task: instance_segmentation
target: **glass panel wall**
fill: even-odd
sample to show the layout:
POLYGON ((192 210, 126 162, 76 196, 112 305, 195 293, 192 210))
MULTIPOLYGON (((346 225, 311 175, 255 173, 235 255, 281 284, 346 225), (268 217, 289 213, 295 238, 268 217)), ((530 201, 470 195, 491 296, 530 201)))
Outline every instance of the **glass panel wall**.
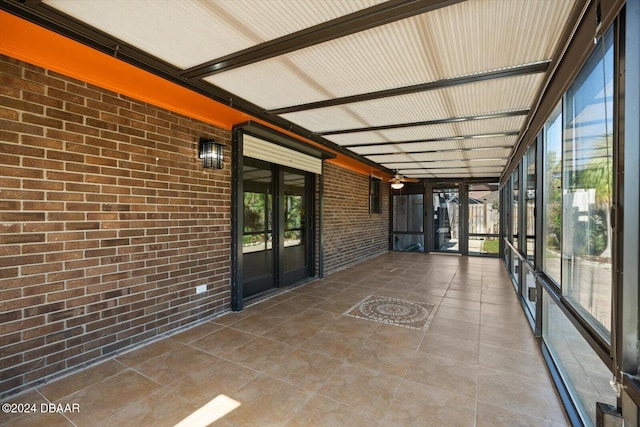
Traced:
POLYGON ((556 109, 546 123, 543 132, 544 150, 543 171, 543 204, 544 208, 542 213, 543 219, 543 238, 540 243, 543 245, 541 266, 543 271, 559 285, 561 278, 561 252, 562 230, 562 124, 562 110, 560 104, 556 109))
POLYGON ((423 194, 417 194, 399 195, 395 194, 393 197, 393 228, 392 232, 393 250, 398 251, 424 252, 424 227, 423 223, 424 213, 424 198, 423 194))
POLYGON ((611 216, 613 169, 613 104, 612 100, 613 82, 613 31, 609 31, 602 42, 605 46, 596 50, 565 95, 564 107, 563 182, 563 229, 562 250, 564 254, 562 268, 562 290, 565 297, 605 339, 609 339, 611 326, 612 254, 611 216))
POLYGON ((603 402, 616 406, 616 395, 609 382, 612 377, 611 372, 558 306, 546 290, 543 294, 543 338, 557 366, 561 376, 571 395, 585 424, 595 426, 595 414, 596 402, 603 402))
POLYGON ((511 241, 514 247, 517 248, 519 247, 519 181, 519 173, 520 165, 512 172, 511 180, 512 190, 511 201, 511 222, 512 232, 511 241))
POLYGON ((536 280, 535 276, 534 271, 525 261, 521 265, 523 269, 523 273, 522 296, 525 306, 528 310, 530 316, 535 322, 536 312, 536 300, 537 296, 536 291, 536 280))
POLYGON ((585 65, 546 122, 536 142, 543 144, 539 152, 535 146, 530 146, 504 187, 511 186, 510 237, 513 244, 507 267, 516 283, 520 279, 521 299, 526 311, 542 333, 542 339, 559 374, 562 387, 566 389, 584 425, 594 426, 596 402, 602 402, 617 406, 617 395, 610 385, 613 364, 607 344, 611 342, 613 273, 611 211, 613 199, 614 164, 613 159, 613 39, 611 29, 602 39, 585 65), (542 211, 536 240, 536 197, 541 197, 542 211), (536 245, 541 245, 541 259, 535 259, 536 245), (537 281, 535 267, 542 273, 537 281), (518 233, 525 234, 518 243, 518 233), (541 188, 536 188, 536 182, 541 182, 541 188), (543 291, 541 297, 537 291, 541 287, 543 291), (538 173, 541 181, 535 181, 538 173))
POLYGON ((535 208, 536 186, 536 145, 535 143, 527 149, 526 160, 525 178, 526 184, 526 191, 524 195, 525 201, 525 207, 526 211, 524 220, 525 220, 526 245, 525 249, 526 255, 528 260, 533 261, 535 254, 535 208))
POLYGON ((503 247, 503 259, 508 270, 510 270, 510 247, 507 243, 511 237, 511 217, 510 213, 511 207, 511 199, 510 180, 508 180, 503 186, 501 190, 501 228, 503 247))

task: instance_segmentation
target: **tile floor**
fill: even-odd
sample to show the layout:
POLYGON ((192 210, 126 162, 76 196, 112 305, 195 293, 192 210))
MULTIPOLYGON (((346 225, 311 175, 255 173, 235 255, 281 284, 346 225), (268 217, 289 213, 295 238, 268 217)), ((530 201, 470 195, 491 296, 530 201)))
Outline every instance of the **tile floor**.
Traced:
POLYGON ((8 400, 34 403, 79 404, 80 413, 15 416, 0 414, 0 424, 15 426, 193 426, 203 425, 238 426, 492 426, 564 426, 568 424, 509 278, 500 261, 493 259, 392 252, 249 306, 241 313, 229 313, 8 400), (436 311, 426 331, 383 324, 342 315, 370 294, 435 304, 436 311))

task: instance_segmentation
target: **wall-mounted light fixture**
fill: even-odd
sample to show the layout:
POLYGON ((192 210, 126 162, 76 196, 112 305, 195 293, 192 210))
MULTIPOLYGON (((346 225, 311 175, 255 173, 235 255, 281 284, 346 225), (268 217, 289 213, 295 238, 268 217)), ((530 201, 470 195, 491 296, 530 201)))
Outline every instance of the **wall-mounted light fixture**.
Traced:
POLYGON ((222 169, 223 163, 223 145, 215 142, 214 140, 210 139, 201 138, 199 141, 199 158, 202 159, 202 164, 203 168, 214 169, 222 169))

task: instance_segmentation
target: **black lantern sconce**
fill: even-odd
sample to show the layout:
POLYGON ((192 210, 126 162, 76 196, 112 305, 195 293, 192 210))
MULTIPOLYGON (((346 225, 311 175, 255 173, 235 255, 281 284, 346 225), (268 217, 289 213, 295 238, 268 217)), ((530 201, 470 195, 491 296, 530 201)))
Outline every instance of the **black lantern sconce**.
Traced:
POLYGON ((202 164, 203 168, 212 169, 222 169, 223 163, 223 145, 215 142, 214 140, 201 138, 199 141, 199 158, 202 159, 202 164))

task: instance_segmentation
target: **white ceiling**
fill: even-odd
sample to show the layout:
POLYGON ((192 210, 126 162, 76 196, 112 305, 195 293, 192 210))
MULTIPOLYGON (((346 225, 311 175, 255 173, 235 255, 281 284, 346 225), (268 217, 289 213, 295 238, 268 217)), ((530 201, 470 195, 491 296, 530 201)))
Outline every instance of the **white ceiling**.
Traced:
POLYGON ((45 6, 68 15, 176 68, 179 72, 196 70, 264 47, 279 52, 235 66, 206 71, 190 77, 217 87, 256 106, 260 113, 288 121, 312 135, 348 149, 380 165, 410 177, 429 178, 499 177, 546 79, 546 73, 577 0, 495 0, 441 1, 321 0, 44 0, 45 6), (314 42, 303 41, 308 31, 320 28, 330 31, 332 26, 385 6, 404 6, 412 4, 428 5, 432 10, 369 25, 361 31, 343 33, 314 42), (281 41, 290 48, 278 51, 281 41))

